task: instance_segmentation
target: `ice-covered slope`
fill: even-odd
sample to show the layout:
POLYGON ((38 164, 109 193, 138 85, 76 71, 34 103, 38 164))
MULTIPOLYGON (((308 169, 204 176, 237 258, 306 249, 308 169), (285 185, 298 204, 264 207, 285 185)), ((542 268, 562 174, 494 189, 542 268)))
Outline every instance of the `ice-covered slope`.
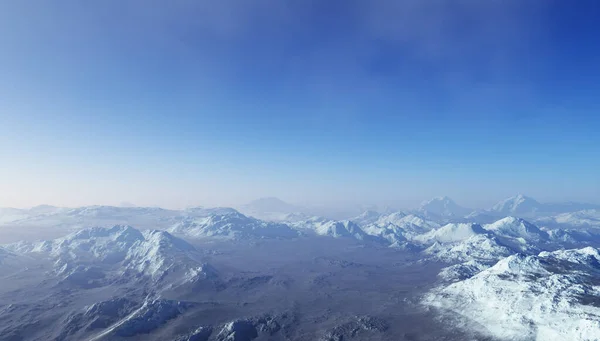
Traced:
POLYGON ((215 214, 203 217, 194 217, 182 220, 173 225, 169 230, 171 233, 184 235, 190 237, 198 238, 203 237, 224 237, 237 239, 252 238, 293 238, 298 236, 298 232, 286 224, 262 221, 254 218, 248 217, 236 211, 232 211, 224 214, 215 214))
POLYGON ((588 247, 583 249, 543 252, 538 255, 527 256, 520 254, 510 256, 472 277, 435 290, 424 298, 424 303, 459 314, 480 324, 485 331, 501 340, 523 341, 527 340, 546 341, 561 341, 565 340, 582 341, 600 340, 600 254, 598 249, 588 247))

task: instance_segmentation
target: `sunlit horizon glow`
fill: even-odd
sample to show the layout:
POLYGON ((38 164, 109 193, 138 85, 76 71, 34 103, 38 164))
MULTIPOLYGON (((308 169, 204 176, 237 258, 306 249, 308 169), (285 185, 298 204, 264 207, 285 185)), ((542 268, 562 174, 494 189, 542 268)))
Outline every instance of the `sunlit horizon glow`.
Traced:
POLYGON ((481 208, 521 192, 544 202, 573 201, 600 203, 600 123, 598 43, 598 2, 434 0, 320 1, 237 0, 148 2, 139 0, 85 2, 70 0, 59 2, 4 2, 0 4, 0 160, 0 207, 111 205, 129 202, 139 206, 178 208, 193 206, 236 206, 261 197, 277 197, 291 203, 335 206, 369 204, 410 208, 431 197, 447 195, 466 207, 481 208))

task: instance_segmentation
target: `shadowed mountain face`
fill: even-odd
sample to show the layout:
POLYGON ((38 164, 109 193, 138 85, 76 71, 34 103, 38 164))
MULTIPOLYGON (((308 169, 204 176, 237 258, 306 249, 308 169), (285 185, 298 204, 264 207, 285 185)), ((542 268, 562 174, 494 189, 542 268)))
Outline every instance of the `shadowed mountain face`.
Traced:
POLYGON ((542 225, 509 215, 486 224, 464 221, 450 222, 446 210, 448 201, 441 199, 443 210, 434 215, 394 211, 384 212, 368 211, 349 221, 314 217, 275 222, 257 219, 228 208, 193 208, 180 211, 146 208, 93 206, 75 209, 37 208, 32 212, 25 210, 3 210, 4 217, 19 217, 10 225, 0 226, 6 231, 25 224, 60 237, 37 241, 31 240, 0 245, 0 340, 291 340, 524 340, 543 334, 545 340, 592 340, 598 338, 599 269, 600 225, 595 223, 593 210, 537 218, 542 225), (146 222, 161 225, 164 229, 138 228, 127 225, 105 225, 113 221, 146 222), (101 227, 79 228, 84 222, 101 227))

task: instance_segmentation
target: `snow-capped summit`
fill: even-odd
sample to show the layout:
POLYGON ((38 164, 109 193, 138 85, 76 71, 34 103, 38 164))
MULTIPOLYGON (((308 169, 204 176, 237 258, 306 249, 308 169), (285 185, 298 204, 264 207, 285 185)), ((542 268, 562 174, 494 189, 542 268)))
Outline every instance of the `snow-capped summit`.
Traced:
POLYGON ((510 216, 499 220, 491 224, 488 224, 483 227, 487 230, 494 232, 497 236, 504 237, 515 238, 521 240, 525 243, 539 243, 548 240, 549 237, 547 232, 541 230, 536 226, 523 219, 510 216))
POLYGON ((433 291, 424 301, 426 304, 450 310, 478 323, 480 331, 502 340, 540 340, 557 341, 568 340, 581 341, 600 340, 600 307, 597 303, 600 299, 600 289, 597 284, 600 280, 600 252, 594 248, 588 247, 583 249, 543 252, 536 256, 528 256, 520 254, 510 256, 500 261, 495 265, 470 278, 433 291))
POLYGON ((441 197, 437 197, 423 202, 418 209, 418 212, 422 215, 428 218, 457 218, 462 217, 472 212, 472 210, 461 206, 455 203, 453 200, 446 196, 441 197))
POLYGON ((357 216, 353 218, 349 220, 351 220, 356 223, 360 226, 364 226, 376 222, 381 216, 382 218, 382 214, 376 211, 372 210, 368 210, 357 216))
POLYGON ((497 214, 508 216, 512 215, 521 216, 530 216, 535 214, 543 210, 543 206, 533 198, 520 194, 501 201, 492 207, 491 211, 497 214))
POLYGON ((450 223, 417 237, 416 240, 423 242, 433 242, 448 243, 459 242, 480 234, 489 234, 481 225, 473 223, 450 223))

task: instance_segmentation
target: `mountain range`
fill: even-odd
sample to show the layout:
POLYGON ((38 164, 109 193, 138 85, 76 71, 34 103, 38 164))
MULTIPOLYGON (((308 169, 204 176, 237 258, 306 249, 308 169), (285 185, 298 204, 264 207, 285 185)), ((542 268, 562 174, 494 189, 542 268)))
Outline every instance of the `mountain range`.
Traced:
MULTIPOLYGON (((378 293, 396 292, 395 267, 413 266, 417 269, 433 269, 437 275, 428 282, 411 286, 425 291, 411 298, 413 303, 434 310, 442 318, 463 319, 458 328, 501 340, 595 340, 600 338, 600 220, 597 209, 587 204, 543 204, 519 194, 486 210, 473 213, 446 197, 434 198, 413 211, 368 210, 349 219, 335 219, 298 212, 281 212, 276 221, 260 219, 231 208, 190 208, 176 211, 159 208, 94 206, 76 208, 36 207, 28 210, 0 209, 0 234, 24 237, 21 242, 3 242, 0 248, 0 339, 40 340, 49 335, 62 340, 115 340, 152 335, 152 340, 159 340, 165 335, 176 335, 178 340, 249 340, 290 328, 278 324, 300 318, 263 309, 264 305, 278 306, 277 302, 302 289, 314 294, 324 287, 331 289, 307 305, 325 302, 345 292, 362 293, 357 289, 340 290, 364 275, 368 284, 382 286, 378 293), (249 311, 249 315, 230 314, 207 325, 179 324, 208 316, 205 311, 214 312, 233 302, 236 306, 230 311, 249 311), (352 261, 345 259, 364 249, 367 255, 352 261), (260 317, 262 313, 278 315, 277 320, 260 317), (308 259, 294 259, 301 251, 309 255, 308 259), (335 257, 321 255, 332 251, 335 257)), ((374 330, 385 335, 387 329, 376 319, 362 317, 348 325, 339 325, 327 334, 350 337, 353 330, 374 330)), ((253 210, 291 211, 300 209, 271 198, 255 203, 253 210)), ((427 278, 426 274, 406 272, 417 278, 427 278)), ((302 300, 295 300, 292 306, 303 305, 302 300)))

